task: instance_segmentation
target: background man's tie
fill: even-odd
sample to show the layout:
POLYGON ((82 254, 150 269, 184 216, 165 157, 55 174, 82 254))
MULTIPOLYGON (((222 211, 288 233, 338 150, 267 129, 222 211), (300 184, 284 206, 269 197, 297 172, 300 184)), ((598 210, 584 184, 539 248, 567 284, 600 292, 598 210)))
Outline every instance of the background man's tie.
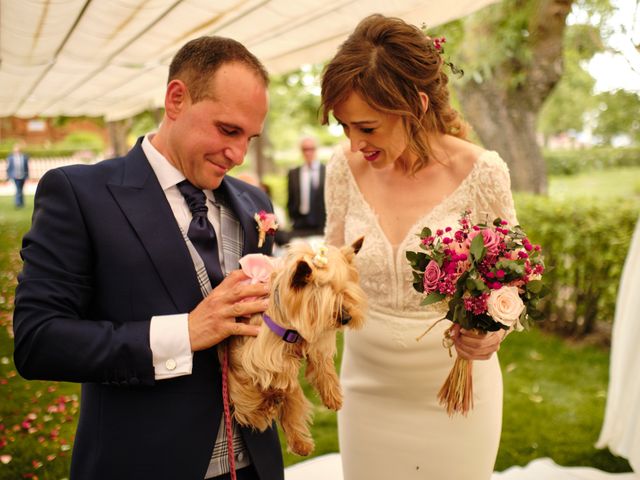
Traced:
POLYGON ((224 278, 220 266, 216 234, 212 224, 208 221, 207 214, 208 208, 206 204, 206 197, 203 191, 197 188, 186 179, 176 185, 185 199, 193 216, 188 229, 187 235, 191 241, 204 262, 210 280, 213 286, 224 278))

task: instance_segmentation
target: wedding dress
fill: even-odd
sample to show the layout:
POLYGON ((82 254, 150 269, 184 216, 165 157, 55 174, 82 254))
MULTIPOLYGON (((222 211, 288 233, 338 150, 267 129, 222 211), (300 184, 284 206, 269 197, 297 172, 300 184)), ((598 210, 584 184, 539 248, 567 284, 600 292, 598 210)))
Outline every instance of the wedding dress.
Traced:
POLYGON ((612 342, 610 358, 610 377, 604 423, 596 446, 600 448, 608 447, 614 453, 628 459, 634 471, 640 474, 640 374, 640 351, 637 346, 640 341, 640 298, 638 294, 640 287, 640 219, 636 226, 624 267, 619 286, 612 335, 612 342))
MULTIPOLYGON (((461 212, 470 208, 473 221, 492 220, 498 216, 512 224, 516 222, 507 166, 495 152, 484 152, 476 161, 470 173, 455 190, 437 206, 419 218, 399 245, 391 245, 382 231, 376 214, 361 195, 342 149, 338 149, 328 165, 326 190, 327 218, 326 242, 337 245, 348 244, 364 234, 364 244, 356 259, 362 285, 368 297, 369 307, 368 316, 362 331, 346 331, 341 376, 345 404, 338 414, 339 441, 345 480, 427 479, 432 480, 486 480, 491 477, 499 443, 502 413, 502 380, 497 355, 486 361, 475 361, 473 367, 474 408, 466 417, 459 415, 450 418, 436 397, 455 360, 442 345, 442 333, 451 324, 446 321, 440 322, 418 342, 416 338, 446 314, 446 306, 437 304, 427 307, 420 306, 421 296, 412 288, 412 273, 404 251, 418 249, 418 234, 425 225, 435 229, 450 226, 456 229, 461 212)), ((397 194, 410 195, 411 191, 397 194)))

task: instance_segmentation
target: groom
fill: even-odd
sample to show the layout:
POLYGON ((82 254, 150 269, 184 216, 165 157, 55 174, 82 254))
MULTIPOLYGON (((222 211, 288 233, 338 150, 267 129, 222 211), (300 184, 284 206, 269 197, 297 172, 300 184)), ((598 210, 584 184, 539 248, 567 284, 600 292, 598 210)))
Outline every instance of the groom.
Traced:
MULTIPOLYGON (((271 253, 272 237, 260 249, 254 214, 262 210, 271 211, 271 203, 262 191, 225 174, 243 161, 250 140, 261 133, 268 107, 267 74, 261 63, 237 41, 219 37, 202 37, 185 44, 172 60, 165 97, 165 113, 159 132, 142 137, 126 156, 88 166, 73 166, 52 170, 42 178, 36 196, 32 227, 22 242, 24 265, 16 292, 14 321, 16 366, 24 378, 82 382, 82 403, 71 468, 71 478, 79 480, 145 479, 194 480, 229 478, 221 389, 221 370, 215 347, 231 335, 256 335, 258 329, 235 319, 266 310, 266 286, 245 284, 246 276, 238 268, 238 257, 251 252, 271 253)), ((234 426, 233 440, 238 479, 282 480, 283 476, 282 456, 274 427, 262 433, 234 426)))

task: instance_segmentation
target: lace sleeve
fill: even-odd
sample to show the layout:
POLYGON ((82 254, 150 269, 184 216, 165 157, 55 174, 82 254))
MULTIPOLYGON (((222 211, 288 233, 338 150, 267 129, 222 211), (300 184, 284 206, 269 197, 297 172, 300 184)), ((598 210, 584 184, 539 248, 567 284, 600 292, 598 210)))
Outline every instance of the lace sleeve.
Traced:
POLYGON ((327 169, 325 185, 325 202, 327 217, 325 232, 325 240, 329 245, 340 246, 344 245, 345 239, 345 219, 347 211, 348 201, 348 175, 346 159, 342 151, 342 147, 337 147, 328 164, 327 169))
POLYGON ((489 213, 492 218, 500 217, 508 222, 512 226, 518 224, 511 188, 511 183, 508 166, 496 152, 488 152, 487 156, 486 169, 482 184, 480 204, 485 212, 489 213))

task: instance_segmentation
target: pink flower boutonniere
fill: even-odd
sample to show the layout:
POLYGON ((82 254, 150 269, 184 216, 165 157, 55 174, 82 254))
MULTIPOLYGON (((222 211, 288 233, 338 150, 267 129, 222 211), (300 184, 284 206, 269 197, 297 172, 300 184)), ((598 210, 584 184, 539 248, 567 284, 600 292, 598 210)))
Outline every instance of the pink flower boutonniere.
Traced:
POLYGON ((278 227, 275 215, 272 213, 268 213, 263 210, 254 215, 254 219, 255 219, 257 223, 257 227, 259 234, 258 246, 259 248, 263 245, 267 235, 274 235, 278 227))

